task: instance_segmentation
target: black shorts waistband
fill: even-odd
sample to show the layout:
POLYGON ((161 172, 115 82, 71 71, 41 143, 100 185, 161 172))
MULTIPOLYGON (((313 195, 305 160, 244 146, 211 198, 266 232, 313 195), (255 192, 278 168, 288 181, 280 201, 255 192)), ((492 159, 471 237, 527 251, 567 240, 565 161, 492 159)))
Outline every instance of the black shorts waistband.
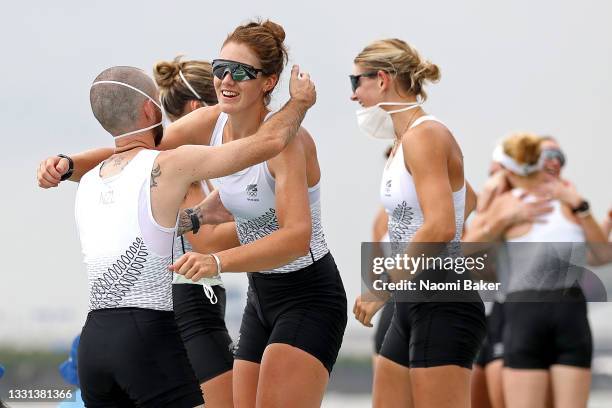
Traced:
POLYGON ((298 279, 305 275, 309 275, 316 271, 326 269, 333 264, 335 268, 335 262, 330 251, 328 253, 310 265, 296 271, 281 273, 264 273, 254 272, 248 273, 248 277, 263 280, 275 280, 298 279))
POLYGON ((98 316, 102 316, 123 315, 136 313, 140 315, 146 316, 150 316, 167 317, 174 318, 174 311, 164 311, 151 309, 147 309, 135 307, 122 307, 120 308, 115 308, 95 309, 89 311, 88 315, 98 316))
POLYGON ((505 302, 582 302, 586 302, 582 288, 575 286, 571 287, 549 290, 526 290, 509 293, 506 297, 505 302))

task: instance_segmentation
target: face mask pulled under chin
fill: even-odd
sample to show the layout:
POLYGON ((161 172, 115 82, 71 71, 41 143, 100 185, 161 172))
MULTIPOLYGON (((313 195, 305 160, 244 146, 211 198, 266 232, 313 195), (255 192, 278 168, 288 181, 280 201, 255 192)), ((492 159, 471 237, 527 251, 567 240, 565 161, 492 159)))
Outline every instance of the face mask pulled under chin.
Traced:
POLYGON ((423 105, 421 101, 411 103, 389 102, 383 102, 367 108, 361 109, 356 112, 358 126, 363 133, 368 136, 377 139, 395 139, 396 136, 391 115, 391 114, 406 111, 423 105), (405 106, 402 108, 390 111, 385 110, 380 106, 405 106))

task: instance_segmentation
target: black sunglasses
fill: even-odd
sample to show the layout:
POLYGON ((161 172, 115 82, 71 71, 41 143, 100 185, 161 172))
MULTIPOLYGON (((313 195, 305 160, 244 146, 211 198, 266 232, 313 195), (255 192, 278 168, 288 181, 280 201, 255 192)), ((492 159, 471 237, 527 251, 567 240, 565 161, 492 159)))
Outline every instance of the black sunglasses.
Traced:
POLYGON ((373 77, 377 75, 378 71, 370 71, 372 72, 368 72, 356 75, 349 75, 350 80, 353 93, 358 88, 360 84, 360 78, 363 77, 373 77))
POLYGON ((255 79, 258 73, 263 71, 262 69, 258 69, 250 65, 235 61, 219 59, 215 59, 212 63, 213 74, 222 81, 226 74, 229 73, 234 81, 243 81, 255 79))
POLYGON ((559 161, 559 163, 560 167, 564 167, 564 166, 566 162, 566 158, 563 152, 559 149, 550 148, 548 149, 542 149, 541 154, 545 160, 551 160, 555 159, 559 161))

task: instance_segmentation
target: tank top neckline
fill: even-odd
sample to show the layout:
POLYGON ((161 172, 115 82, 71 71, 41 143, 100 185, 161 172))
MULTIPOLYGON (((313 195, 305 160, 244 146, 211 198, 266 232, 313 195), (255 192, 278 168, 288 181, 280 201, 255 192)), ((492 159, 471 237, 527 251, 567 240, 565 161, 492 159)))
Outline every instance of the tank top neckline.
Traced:
POLYGON ((104 164, 108 159, 100 163, 96 168, 96 180, 102 183, 107 183, 115 181, 121 177, 125 172, 130 170, 133 166, 132 164, 143 152, 147 151, 151 151, 152 149, 143 148, 135 154, 119 173, 107 177, 103 177, 99 174, 104 164))

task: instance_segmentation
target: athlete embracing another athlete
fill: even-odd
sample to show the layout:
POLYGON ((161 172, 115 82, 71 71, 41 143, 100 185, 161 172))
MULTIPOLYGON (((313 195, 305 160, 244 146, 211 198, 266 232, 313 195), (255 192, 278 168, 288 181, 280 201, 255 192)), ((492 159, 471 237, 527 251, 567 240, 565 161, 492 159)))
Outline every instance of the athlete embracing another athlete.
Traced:
MULTIPOLYGON (((191 184, 207 178, 221 177, 275 156, 294 140, 306 111, 315 103, 315 89, 307 75, 298 76, 298 68, 294 67, 290 84, 291 100, 256 131, 253 136, 215 147, 187 146, 163 152, 155 150, 162 138, 162 115, 154 82, 141 70, 130 67, 113 67, 102 72, 92 84, 90 96, 92 110, 97 120, 115 139, 115 150, 112 156, 81 177, 76 199, 75 214, 89 280, 90 310, 81 335, 78 370, 83 399, 88 407, 130 406, 155 407, 193 407, 203 404, 202 394, 188 360, 172 313, 172 275, 167 268, 171 264, 179 209, 191 184)), ((44 186, 75 176, 69 159, 64 156, 57 160, 46 160, 39 169, 39 183, 44 186)))
MULTIPOLYGON (((222 202, 235 218, 235 230, 230 232, 238 246, 215 252, 214 256, 188 252, 173 265, 173 271, 195 280, 225 271, 249 271, 249 290, 236 351, 233 374, 234 406, 239 407, 319 407, 339 350, 347 321, 345 291, 336 265, 327 247, 321 222, 321 176, 314 141, 305 129, 301 128, 295 140, 276 157, 225 177, 212 180, 219 191, 222 202)), ((168 130, 164 145, 170 148, 184 144, 208 144, 212 146, 222 146, 234 140, 241 140, 266 123, 270 114, 268 104, 287 59, 284 29, 276 23, 265 21, 250 23, 237 27, 225 40, 218 59, 213 61, 212 66, 219 104, 212 108, 199 109, 175 122, 168 130)), ((227 241, 227 231, 220 233, 209 236, 212 241, 227 241)))
MULTIPOLYGON (((207 239, 213 242, 226 242, 235 244, 211 254, 187 253, 174 264, 172 270, 195 281, 229 271, 249 272, 249 291, 234 362, 233 377, 234 405, 238 407, 271 406, 311 407, 320 406, 330 373, 338 355, 347 321, 346 295, 338 269, 326 244, 321 222, 320 185, 321 176, 314 141, 304 128, 300 128, 296 137, 281 153, 267 161, 227 175, 207 174, 219 189, 221 200, 237 221, 232 231, 214 229, 207 239)), ((225 39, 218 59, 213 61, 214 84, 219 104, 198 109, 169 125, 159 148, 163 150, 185 145, 210 145, 216 150, 234 142, 249 140, 278 115, 270 112, 268 104, 287 60, 284 28, 270 21, 248 23, 238 27, 225 39)), ((72 156, 77 174, 108 156, 108 151, 96 150, 72 156)), ((51 186, 59 183, 59 177, 46 169, 54 164, 42 163, 41 176, 51 186)), ((234 162, 249 151, 235 151, 235 157, 222 159, 234 162)))

